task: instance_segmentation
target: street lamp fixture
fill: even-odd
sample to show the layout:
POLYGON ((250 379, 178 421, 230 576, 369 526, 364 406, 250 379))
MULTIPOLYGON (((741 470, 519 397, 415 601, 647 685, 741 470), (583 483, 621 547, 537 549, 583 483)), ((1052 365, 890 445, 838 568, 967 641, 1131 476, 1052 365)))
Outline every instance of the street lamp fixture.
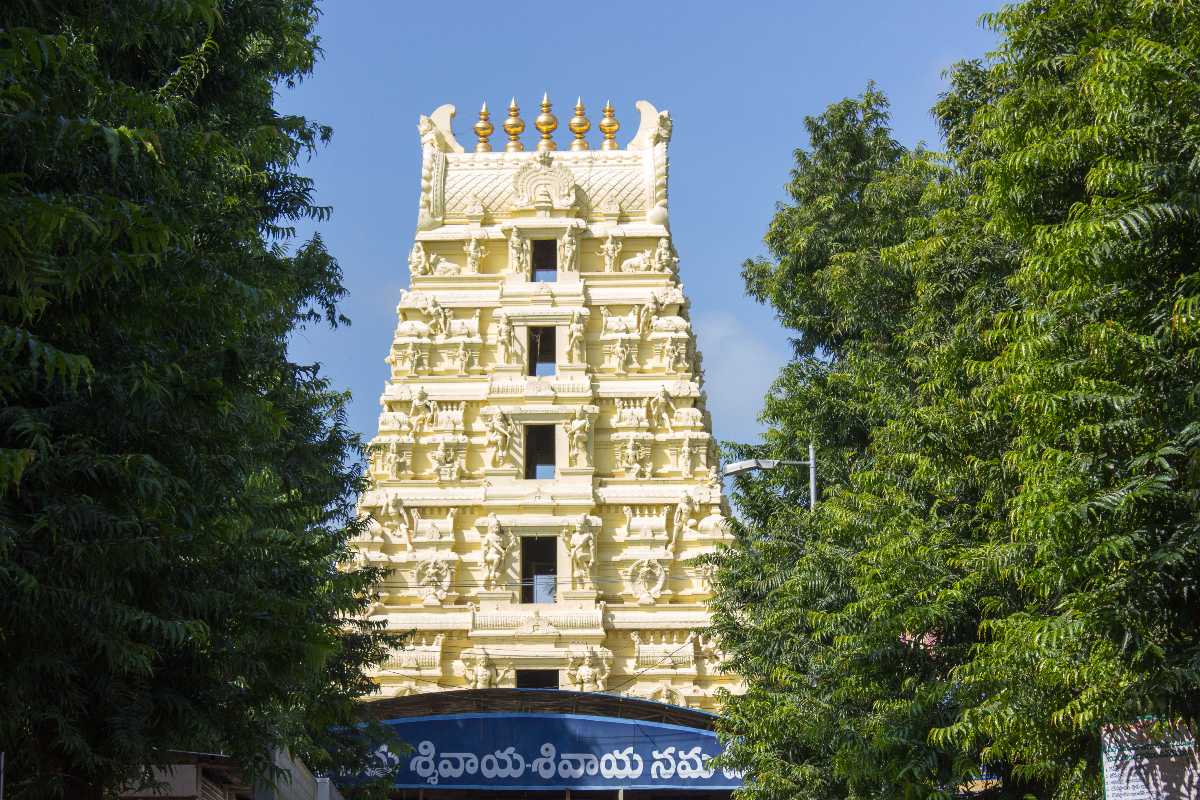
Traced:
POLYGON ((816 501, 816 472, 815 447, 811 442, 808 447, 809 459, 805 460, 753 459, 739 461, 728 464, 722 470, 723 477, 730 477, 750 472, 756 470, 771 470, 781 466, 805 466, 809 468, 810 511, 815 509, 816 501))

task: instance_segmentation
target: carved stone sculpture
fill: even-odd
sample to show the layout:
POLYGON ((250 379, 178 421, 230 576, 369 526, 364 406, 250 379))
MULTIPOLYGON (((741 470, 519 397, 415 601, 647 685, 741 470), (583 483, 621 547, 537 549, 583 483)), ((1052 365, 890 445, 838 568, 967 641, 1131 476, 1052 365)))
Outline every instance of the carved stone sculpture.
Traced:
POLYGON ((435 254, 428 259, 428 269, 430 273, 436 276, 452 276, 461 274, 461 267, 457 264, 439 255, 435 254))
POLYGON ((577 233, 575 229, 569 228, 563 234, 558 243, 558 270, 565 272, 578 272, 578 248, 577 233))
POLYGON ((574 525, 564 531, 571 569, 570 574, 572 589, 580 588, 589 589, 593 587, 592 571, 596 556, 597 543, 595 533, 587 517, 583 515, 574 525))
POLYGON ((426 391, 423 387, 417 387, 413 394, 408 415, 409 424, 414 432, 418 432, 424 429, 426 425, 436 419, 437 411, 437 404, 429 398, 426 391))
POLYGON ((454 574, 454 566, 451 562, 442 560, 422 561, 417 568, 417 578, 423 597, 423 604, 429 606, 441 605, 449 594, 454 574))
POLYGON ((617 270, 618 266, 616 262, 623 248, 623 243, 622 239, 610 233, 596 253, 602 258, 604 267, 604 272, 611 273, 617 270))
POLYGON ((671 431, 676 408, 669 392, 665 386, 660 388, 656 394, 646 399, 645 406, 647 420, 652 427, 665 429, 671 431))
POLYGON ((698 510, 698 505, 695 498, 689 491, 685 490, 681 495, 673 516, 670 541, 668 545, 669 550, 674 551, 678 542, 682 536, 689 523, 695 523, 694 517, 698 510))
POLYGON ((638 310, 634 309, 623 315, 612 315, 607 306, 601 306, 602 331, 606 333, 636 333, 639 328, 639 321, 638 310))
POLYGON ((569 466, 573 467, 590 466, 590 437, 592 426, 591 420, 585 411, 581 406, 577 411, 573 419, 567 423, 566 428, 568 443, 568 452, 569 466))
POLYGON ((609 363, 616 374, 623 375, 628 371, 636 370, 638 366, 635 349, 624 339, 619 339, 608 347, 609 363))
POLYGON ((512 535, 503 529, 498 519, 494 513, 490 513, 486 519, 484 532, 481 538, 481 554, 485 572, 484 581, 485 589, 493 590, 497 587, 504 572, 506 556, 513 543, 512 535))
POLYGON ((497 359, 499 363, 506 365, 515 363, 518 357, 514 327, 508 316, 503 314, 498 316, 497 351, 497 359))
POLYGON ((532 244, 518 229, 514 228, 509 232, 508 247, 508 262, 507 269, 509 273, 528 276, 532 257, 532 244))
POLYGON ((491 450, 490 463, 493 468, 502 466, 508 462, 510 457, 510 445, 515 430, 512 421, 504 411, 497 410, 490 420, 487 435, 487 444, 491 450))
POLYGON ((442 441, 430 454, 431 463, 435 474, 435 478, 439 481, 456 481, 461 479, 463 474, 463 466, 461 458, 454 447, 453 449, 447 441, 442 441))
POLYGON ((679 447, 677 466, 679 472, 684 476, 690 476, 692 472, 695 453, 691 442, 690 438, 684 438, 679 447))
POLYGON ((652 559, 640 559, 632 564, 625 573, 632 592, 638 597, 637 602, 642 605, 652 605, 661 595, 665 585, 667 573, 664 567, 659 561, 652 559))
POLYGON ((630 438, 623 444, 619 450, 621 465, 626 477, 634 479, 647 478, 651 476, 651 450, 649 445, 639 440, 630 438))
POLYGON ((653 251, 648 250, 643 252, 622 261, 620 267, 619 271, 623 273, 646 272, 653 271, 654 259, 654 255, 653 251))
POLYGON ((641 336, 646 337, 654 328, 654 323, 658 316, 661 309, 657 296, 652 294, 647 302, 637 310, 637 331, 641 336))
POLYGON ((473 237, 464 245, 463 249, 467 257, 465 269, 465 272, 469 274, 477 274, 480 270, 481 262, 488 252, 487 248, 480 237, 473 237))
POLYGON ((484 689, 495 688, 509 675, 510 669, 506 668, 503 672, 498 671, 492 659, 486 652, 476 654, 463 654, 463 661, 466 672, 465 676, 468 687, 472 689, 484 689))
POLYGON ((658 272, 676 274, 678 266, 678 259, 674 254, 670 241, 665 237, 660 239, 654 252, 653 261, 653 269, 658 272))
POLYGON ((579 691, 592 692, 601 692, 607 690, 610 667, 608 659, 600 657, 590 648, 583 656, 573 655, 569 657, 566 672, 567 681, 571 687, 579 691))
POLYGON ((411 250, 408 259, 411 275, 415 277, 428 275, 430 270, 423 244, 420 242, 415 242, 411 250))
POLYGON ((413 550, 412 531, 408 523, 408 514, 400 494, 389 496, 383 509, 385 517, 391 524, 394 539, 398 541, 408 553, 413 550))
POLYGON ((585 327, 578 313, 574 313, 567 331, 567 364, 582 364, 586 362, 585 327))
POLYGON ((672 338, 667 340, 662 346, 660 365, 665 372, 685 372, 689 371, 688 356, 688 349, 686 343, 681 345, 672 338))
POLYGON ((453 358, 453 365, 457 372, 461 375, 467 374, 469 367, 470 355, 465 342, 460 342, 453 358))

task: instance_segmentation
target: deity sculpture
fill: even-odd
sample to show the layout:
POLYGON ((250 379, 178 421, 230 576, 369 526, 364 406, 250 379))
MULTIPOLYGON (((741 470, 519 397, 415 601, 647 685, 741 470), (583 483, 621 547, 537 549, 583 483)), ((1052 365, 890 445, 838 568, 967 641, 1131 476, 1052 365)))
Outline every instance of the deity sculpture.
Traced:
POLYGON ((506 668, 502 673, 497 670, 493 661, 487 653, 483 652, 472 657, 465 655, 463 659, 466 670, 466 683, 470 689, 481 689, 496 688, 502 680, 506 677, 510 670, 506 668))
POLYGON ((478 274, 482 259, 486 256, 488 251, 480 237, 473 237, 464 245, 463 249, 467 257, 466 266, 466 272, 470 274, 478 274))
POLYGON ((568 440, 568 447, 569 465, 573 467, 587 466, 588 462, 589 439, 592 426, 591 420, 581 406, 573 418, 566 426, 566 432, 568 440))
POLYGON ((559 243, 559 270, 567 272, 572 272, 576 271, 578 266, 576 262, 578 245, 576 238, 576 232, 572 229, 568 229, 563 235, 559 243))
POLYGON ((623 241, 611 234, 605 239, 604 243, 596 253, 603 258, 604 271, 610 273, 616 271, 616 260, 619 256, 623 247, 623 241))
POLYGON ((508 272, 515 274, 528 275, 532 256, 532 246, 528 239, 523 236, 519 230, 513 229, 510 233, 508 244, 508 272))
POLYGON ((428 397, 426 390, 422 387, 417 387, 412 397, 408 417, 413 431, 421 431, 427 423, 436 418, 437 412, 437 404, 428 397))
POLYGON ((589 649, 587 653, 582 657, 575 655, 569 656, 566 676, 569 684, 580 691, 591 692, 599 692, 606 691, 610 670, 608 664, 589 649))
POLYGON ((694 452, 690 438, 684 438, 680 445, 678 453, 678 469, 683 476, 690 476, 693 468, 694 452))
POLYGON ((451 319, 450 312, 439 304, 436 299, 430 296, 423 310, 429 319, 428 328, 430 335, 440 338, 448 335, 451 319))
POLYGON ((717 490, 721 488, 722 484, 720 473, 717 466, 712 466, 705 475, 704 482, 704 486, 711 490, 717 490))
POLYGON ((677 271, 678 259, 673 253, 670 242, 666 237, 660 238, 654 253, 653 260, 653 264, 656 271, 673 273, 677 271))
POLYGON ((622 465, 626 477, 636 479, 650 476, 651 471, 649 446, 633 438, 627 440, 620 450, 622 465))
POLYGON ((439 446, 430 453, 430 459, 436 477, 440 480, 460 480, 462 471, 462 466, 455 451, 447 441, 442 441, 439 446))
POLYGON ((595 561, 597 544, 595 535, 585 514, 570 528, 564 531, 570 560, 572 588, 590 588, 592 584, 592 569, 595 561))
POLYGON ((459 374, 466 374, 468 369, 469 361, 469 354, 467 350, 465 342, 460 342, 455 355, 455 360, 459 374))
POLYGON ((407 552, 413 551, 412 532, 407 519, 407 512, 400 494, 389 496, 384 507, 384 515, 394 522, 394 538, 399 540, 407 552))
POLYGON ((504 531, 498 519, 494 513, 490 513, 486 519, 485 530, 481 540, 482 559, 485 571, 484 584, 485 589, 494 590, 498 584, 503 570, 504 561, 508 551, 512 544, 511 535, 504 531))
POLYGON ((574 313, 567 331, 567 360, 569 364, 581 364, 586 362, 586 356, 585 329, 578 313, 574 313))
POLYGON ((626 370, 632 368, 634 360, 634 354, 629 344, 623 339, 618 339, 611 347, 612 358, 615 370, 617 374, 625 374, 626 370))
POLYGON ((415 242, 410 252, 408 259, 411 276, 426 276, 429 272, 429 265, 422 242, 415 242))
POLYGON ((487 444, 491 449, 490 463, 493 468, 501 466, 507 462, 509 457, 509 447, 514 431, 513 423, 505 412, 497 410, 490 421, 487 433, 487 444))
POLYGON ((421 561, 417 569, 417 579, 424 597, 423 601, 424 605, 440 605, 448 596, 454 573, 454 567, 452 563, 444 560, 421 561))
POLYGON ((508 316, 503 314, 498 316, 497 353, 497 359, 499 363, 508 365, 515 362, 517 354, 514 327, 508 316))
POLYGON ((639 308, 637 318, 637 325, 638 333, 645 338, 653 329, 653 324, 661 309, 660 303, 656 295, 651 294, 648 302, 639 308))
POLYGON ((685 490, 681 495, 672 518, 671 537, 668 543, 668 549, 673 552, 689 522, 694 522, 693 518, 698 509, 696 500, 691 493, 685 490))
POLYGON ((672 423, 676 409, 670 394, 664 386, 659 388, 656 394, 646 399, 645 406, 647 420, 652 427, 662 427, 672 431, 672 423))

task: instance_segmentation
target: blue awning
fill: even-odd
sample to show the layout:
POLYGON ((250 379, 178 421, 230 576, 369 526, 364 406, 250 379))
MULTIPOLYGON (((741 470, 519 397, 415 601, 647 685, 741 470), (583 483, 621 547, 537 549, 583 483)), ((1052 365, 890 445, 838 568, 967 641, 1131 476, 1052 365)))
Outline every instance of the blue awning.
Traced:
POLYGON ((560 789, 677 789, 730 790, 741 787, 741 776, 733 771, 713 768, 709 763, 722 749, 713 731, 676 725, 623 718, 559 713, 467 713, 398 718, 383 722, 414 749, 407 754, 380 753, 391 764, 399 767, 395 788, 427 788, 531 790, 560 789))

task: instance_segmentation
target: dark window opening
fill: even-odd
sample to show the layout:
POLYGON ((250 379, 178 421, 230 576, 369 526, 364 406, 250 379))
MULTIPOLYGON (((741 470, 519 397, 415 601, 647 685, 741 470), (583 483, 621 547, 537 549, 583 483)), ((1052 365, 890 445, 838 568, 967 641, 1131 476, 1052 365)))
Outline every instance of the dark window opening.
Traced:
POLYGON ((525 479, 555 479, 555 425, 526 425, 525 430, 525 457, 524 461, 525 479))
POLYGON ((556 367, 556 327, 529 327, 528 332, 528 374, 532 376, 554 376, 556 367))
POLYGON ((535 282, 553 282, 557 280, 557 240, 533 240, 532 245, 532 256, 533 278, 535 282))
POLYGON ((521 603, 554 603, 556 594, 557 566, 557 539, 553 537, 521 537, 521 603))
POLYGON ((559 672, 555 670, 535 669, 516 669, 516 688, 529 689, 559 689, 559 672))

